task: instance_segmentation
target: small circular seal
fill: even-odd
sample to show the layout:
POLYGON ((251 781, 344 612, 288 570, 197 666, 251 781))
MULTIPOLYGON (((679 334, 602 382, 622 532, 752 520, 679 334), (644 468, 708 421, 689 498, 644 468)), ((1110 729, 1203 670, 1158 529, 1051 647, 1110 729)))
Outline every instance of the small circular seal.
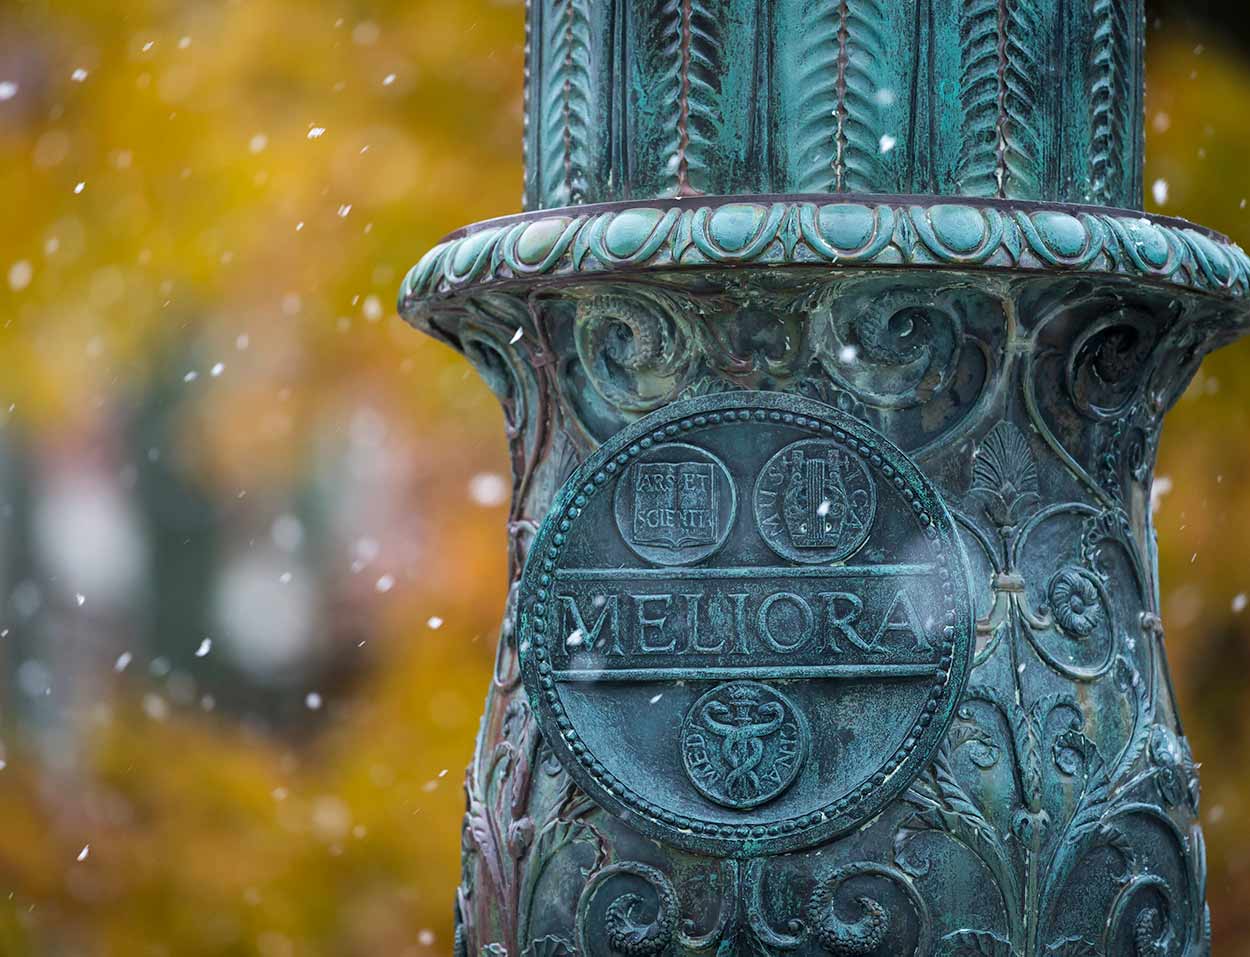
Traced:
POLYGON ((780 795, 793 783, 807 755, 810 735, 805 718, 789 699, 771 687, 754 681, 737 681, 716 686, 698 699, 688 711, 682 723, 681 744, 684 766, 690 781, 701 794, 722 806, 744 810, 765 804, 780 795))
POLYGON ((876 510, 875 486, 865 462, 850 448, 828 440, 811 439, 791 443, 769 458, 756 480, 754 495, 755 518, 762 537, 779 556, 803 563, 830 563, 845 560, 861 548, 870 535, 876 510))
POLYGON ((652 447, 628 465, 616 487, 614 508, 617 525, 627 545, 640 557, 659 565, 685 565, 707 558, 723 545, 733 524, 737 505, 735 485, 728 470, 719 458, 704 449, 688 444, 677 442, 652 447))

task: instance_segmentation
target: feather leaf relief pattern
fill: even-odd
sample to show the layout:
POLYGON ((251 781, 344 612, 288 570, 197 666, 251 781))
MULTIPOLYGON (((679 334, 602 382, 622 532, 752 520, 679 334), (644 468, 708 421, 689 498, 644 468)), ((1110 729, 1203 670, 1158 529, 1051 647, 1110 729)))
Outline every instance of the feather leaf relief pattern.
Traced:
POLYGON ((832 3, 814 3, 804 5, 799 57, 801 65, 799 76, 800 98, 797 111, 798 119, 795 131, 795 161, 800 167, 797 183, 799 192, 828 192, 834 190, 839 176, 841 109, 842 7, 832 3))
POLYGON ((1040 18, 1035 0, 967 0, 960 28, 961 70, 960 98, 963 111, 963 151, 958 178, 958 189, 965 194, 1009 198, 1041 195, 1041 135, 1034 124, 1044 113, 1040 108, 1040 84, 1041 64, 1036 48, 1041 33, 1040 18))
POLYGON ((685 68, 683 87, 683 110, 684 118, 682 164, 684 169, 683 184, 685 191, 695 193, 707 192, 712 176, 712 162, 718 151, 722 121, 722 78, 726 71, 725 52, 721 35, 722 27, 717 9, 706 0, 684 0, 683 61, 685 68))
POLYGON ((841 5, 840 81, 839 86, 838 189, 855 192, 887 189, 884 159, 894 147, 894 141, 901 132, 885 130, 883 119, 883 102, 894 93, 882 84, 882 73, 888 60, 886 52, 887 21, 880 0, 845 0, 841 5))
POLYGON ((555 0, 544 10, 539 143, 543 175, 541 189, 545 205, 568 205, 584 201, 590 164, 588 153, 590 117, 588 94, 590 87, 590 23, 586 0, 555 0))
POLYGON ((1094 0, 1092 10, 1094 23, 1089 94, 1091 133, 1091 198, 1097 202, 1114 203, 1122 192, 1122 159, 1132 125, 1132 102, 1131 47, 1129 14, 1130 0, 1094 0))

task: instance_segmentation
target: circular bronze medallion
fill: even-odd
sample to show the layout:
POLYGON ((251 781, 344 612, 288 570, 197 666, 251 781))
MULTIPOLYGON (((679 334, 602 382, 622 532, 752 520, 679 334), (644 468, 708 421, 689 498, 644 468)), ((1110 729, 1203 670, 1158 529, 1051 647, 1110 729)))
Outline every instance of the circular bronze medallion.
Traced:
POLYGON ((602 806, 650 836, 687 849, 720 855, 773 853, 819 843, 862 824, 908 786, 940 744, 967 676, 973 644, 972 610, 964 552, 940 496, 906 455, 865 424, 819 402, 771 393, 739 392, 677 402, 619 432, 584 463, 562 489, 532 544, 518 596, 519 644, 523 679, 545 738, 575 781, 602 806))

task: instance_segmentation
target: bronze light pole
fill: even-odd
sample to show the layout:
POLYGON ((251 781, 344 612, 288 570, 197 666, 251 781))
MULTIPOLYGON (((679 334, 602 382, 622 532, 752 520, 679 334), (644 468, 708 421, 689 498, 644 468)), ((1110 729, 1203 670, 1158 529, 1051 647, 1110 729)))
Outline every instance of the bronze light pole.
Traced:
POLYGON ((468 771, 457 952, 475 955, 848 954, 1043 957, 1198 955, 1210 949, 1197 777, 1177 716, 1163 649, 1148 491, 1161 420, 1208 352, 1242 331, 1250 262, 1222 237, 1183 221, 1141 214, 1143 15, 1139 0, 821 0, 531 0, 527 22, 525 213, 470 226, 433 248, 406 277, 399 308, 411 323, 466 354, 504 406, 515 471, 509 555, 514 578, 477 750, 468 771))

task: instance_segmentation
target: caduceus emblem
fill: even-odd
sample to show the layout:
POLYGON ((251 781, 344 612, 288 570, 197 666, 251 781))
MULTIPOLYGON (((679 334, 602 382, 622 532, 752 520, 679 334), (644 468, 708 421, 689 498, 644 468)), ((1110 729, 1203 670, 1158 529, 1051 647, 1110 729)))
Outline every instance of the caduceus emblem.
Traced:
POLYGON ((793 781, 806 750, 806 730, 793 705, 772 688, 753 682, 737 682, 717 688, 702 697, 691 709, 683 735, 683 747, 687 771, 698 789, 717 803, 742 809, 759 805, 778 795, 793 781))
POLYGON ((715 698, 704 705, 701 716, 703 724, 722 739, 720 753, 728 769, 724 779, 724 789, 728 797, 751 800, 758 796, 763 788, 758 769, 764 758, 764 739, 780 727, 785 717, 784 708, 776 701, 760 702, 758 693, 748 686, 738 685, 730 689, 727 702, 715 698))

